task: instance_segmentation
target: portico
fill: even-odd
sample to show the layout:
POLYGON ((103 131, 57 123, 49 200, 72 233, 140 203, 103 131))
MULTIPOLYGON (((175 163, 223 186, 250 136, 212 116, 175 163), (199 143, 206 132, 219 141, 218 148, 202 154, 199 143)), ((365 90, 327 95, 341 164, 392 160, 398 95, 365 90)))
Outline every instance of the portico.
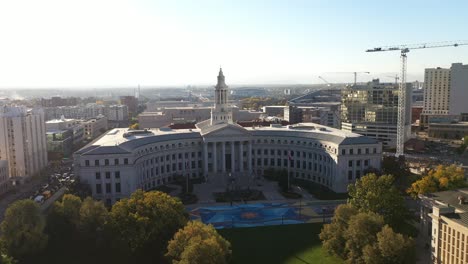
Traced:
POLYGON ((252 141, 247 139, 236 140, 225 142, 227 141, 218 141, 209 138, 203 143, 204 155, 205 159, 204 160, 205 175, 221 173, 230 173, 232 174, 250 172, 252 171, 252 164, 251 160, 252 150, 252 141))

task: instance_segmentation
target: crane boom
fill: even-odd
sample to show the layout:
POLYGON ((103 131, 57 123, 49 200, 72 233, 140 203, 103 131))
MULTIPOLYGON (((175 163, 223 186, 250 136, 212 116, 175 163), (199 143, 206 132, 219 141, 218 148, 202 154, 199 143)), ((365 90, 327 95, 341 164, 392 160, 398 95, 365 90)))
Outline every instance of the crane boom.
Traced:
POLYGON ((390 46, 378 47, 371 49, 366 50, 366 52, 374 52, 397 51, 401 51, 401 75, 399 89, 398 109, 397 128, 397 132, 396 157, 404 155, 405 132, 406 110, 406 87, 407 65, 407 54, 410 50, 415 49, 437 48, 448 47, 456 47, 464 45, 468 45, 468 41, 460 41, 456 42, 446 42, 428 43, 418 44, 402 45, 390 46))

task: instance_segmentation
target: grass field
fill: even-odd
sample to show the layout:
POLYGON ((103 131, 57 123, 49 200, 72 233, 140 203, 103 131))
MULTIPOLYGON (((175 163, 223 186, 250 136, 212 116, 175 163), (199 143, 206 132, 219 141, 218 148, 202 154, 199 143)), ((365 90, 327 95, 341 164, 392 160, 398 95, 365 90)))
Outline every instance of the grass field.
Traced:
POLYGON ((322 250, 320 241, 318 235, 323 224, 312 224, 303 224, 261 227, 241 228, 218 230, 221 235, 231 242, 233 253, 233 264, 258 264, 262 263, 273 264, 330 264, 343 263, 340 259, 329 256, 322 250))

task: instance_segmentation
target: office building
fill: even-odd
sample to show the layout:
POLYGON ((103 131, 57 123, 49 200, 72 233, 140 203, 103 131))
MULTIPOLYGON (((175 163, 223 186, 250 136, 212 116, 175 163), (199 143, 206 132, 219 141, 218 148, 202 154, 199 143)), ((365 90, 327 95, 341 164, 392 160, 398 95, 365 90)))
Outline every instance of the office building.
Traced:
POLYGON ((108 127, 107 121, 107 117, 106 117, 102 115, 98 115, 97 117, 82 121, 82 124, 84 128, 84 138, 87 140, 91 140, 95 138, 103 133, 107 131, 108 127))
POLYGON ((137 113, 138 109, 138 99, 134 96, 121 96, 120 99, 120 104, 125 105, 127 106, 128 112, 133 114, 134 115, 137 113))
MULTIPOLYGON (((387 147, 396 147, 397 129, 399 88, 397 84, 380 83, 379 79, 376 79, 364 85, 351 85, 342 90, 341 121, 342 130, 358 133, 379 140, 387 147)), ((408 84, 406 94, 406 110, 405 133, 405 139, 408 140, 411 134, 411 85, 408 84)))

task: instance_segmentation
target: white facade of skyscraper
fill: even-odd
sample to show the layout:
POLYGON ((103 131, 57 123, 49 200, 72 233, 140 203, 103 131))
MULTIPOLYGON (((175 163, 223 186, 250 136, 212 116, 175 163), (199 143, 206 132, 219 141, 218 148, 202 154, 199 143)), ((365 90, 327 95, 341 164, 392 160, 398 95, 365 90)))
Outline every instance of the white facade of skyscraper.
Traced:
POLYGON ((5 106, 0 109, 0 159, 8 160, 9 168, 9 176, 21 181, 38 173, 47 166, 47 156, 46 133, 44 117, 43 111, 39 109, 29 109, 19 106, 5 106))
POLYGON ((461 115, 468 115, 468 106, 467 102, 468 94, 468 65, 464 65, 461 63, 453 63, 450 69, 439 68, 430 68, 425 70, 424 97, 424 102, 421 120, 425 125, 435 119, 444 120, 449 123, 452 120, 459 120, 461 115))

